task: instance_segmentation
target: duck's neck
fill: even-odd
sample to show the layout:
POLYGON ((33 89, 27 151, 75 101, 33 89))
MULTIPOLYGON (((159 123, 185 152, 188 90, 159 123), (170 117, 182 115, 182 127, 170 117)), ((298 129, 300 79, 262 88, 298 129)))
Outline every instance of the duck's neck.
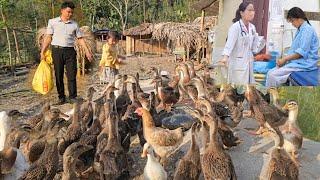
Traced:
POLYGON ((276 131, 275 140, 275 147, 282 148, 284 143, 283 135, 282 134, 280 130, 276 127, 276 128, 273 129, 276 131))
POLYGON ((196 89, 197 87, 198 94, 198 98, 205 97, 206 97, 205 88, 204 90, 204 85, 202 83, 198 82, 195 84, 196 89))
POLYGON ((279 94, 275 92, 271 94, 272 97, 272 101, 273 105, 278 106, 279 104, 279 94))
POLYGON ((155 127, 155 124, 151 115, 149 111, 145 111, 142 116, 143 124, 143 128, 151 128, 155 127))
POLYGON ((219 143, 218 144, 217 132, 218 134, 218 129, 217 125, 218 127, 217 121, 213 119, 209 124, 210 128, 209 129, 210 135, 210 139, 209 146, 210 146, 217 150, 222 150, 222 149, 219 143))
POLYGON ((296 121, 298 116, 298 109, 294 109, 296 110, 290 110, 288 116, 289 130, 290 130, 293 125, 296 125, 296 121))

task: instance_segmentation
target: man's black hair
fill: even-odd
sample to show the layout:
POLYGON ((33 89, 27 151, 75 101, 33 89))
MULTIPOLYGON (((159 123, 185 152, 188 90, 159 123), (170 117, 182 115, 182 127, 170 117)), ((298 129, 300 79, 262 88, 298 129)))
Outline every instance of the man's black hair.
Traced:
POLYGON ((74 9, 75 7, 74 3, 72 2, 63 2, 61 5, 61 9, 69 8, 74 9))

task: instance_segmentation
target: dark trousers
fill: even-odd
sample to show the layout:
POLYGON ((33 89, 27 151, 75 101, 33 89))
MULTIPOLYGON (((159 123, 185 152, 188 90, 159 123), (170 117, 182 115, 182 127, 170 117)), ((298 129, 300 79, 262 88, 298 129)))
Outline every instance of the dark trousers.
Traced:
POLYGON ((63 82, 64 76, 64 67, 66 67, 66 74, 68 82, 69 99, 70 98, 75 98, 77 95, 76 76, 77 72, 77 68, 76 51, 72 48, 58 48, 52 47, 52 55, 55 73, 57 90, 59 97, 59 99, 65 99, 64 84, 64 80, 63 82))

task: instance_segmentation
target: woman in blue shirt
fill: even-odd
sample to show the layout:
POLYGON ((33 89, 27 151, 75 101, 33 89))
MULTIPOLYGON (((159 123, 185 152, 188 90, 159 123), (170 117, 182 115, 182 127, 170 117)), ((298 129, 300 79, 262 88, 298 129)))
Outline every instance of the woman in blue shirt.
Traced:
POLYGON ((291 47, 288 52, 288 55, 277 61, 277 67, 269 71, 267 75, 266 84, 267 87, 276 87, 286 82, 288 78, 292 72, 301 71, 311 71, 317 69, 319 43, 317 35, 314 29, 310 24, 304 12, 299 7, 294 7, 288 11, 287 19, 292 25, 298 29, 294 39, 291 47))

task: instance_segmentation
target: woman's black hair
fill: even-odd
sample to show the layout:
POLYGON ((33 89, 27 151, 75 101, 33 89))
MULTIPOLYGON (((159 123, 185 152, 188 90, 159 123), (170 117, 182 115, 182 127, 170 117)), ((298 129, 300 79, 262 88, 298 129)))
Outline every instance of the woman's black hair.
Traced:
POLYGON ((244 12, 249 5, 253 3, 247 2, 242 2, 239 6, 239 8, 237 9, 235 17, 232 21, 234 23, 240 20, 241 18, 241 13, 239 12, 244 12))
POLYGON ((306 15, 302 9, 298 7, 294 7, 292 8, 288 11, 287 18, 288 19, 296 18, 299 19, 299 18, 303 19, 309 23, 307 24, 310 24, 311 25, 307 17, 306 16, 306 15))

